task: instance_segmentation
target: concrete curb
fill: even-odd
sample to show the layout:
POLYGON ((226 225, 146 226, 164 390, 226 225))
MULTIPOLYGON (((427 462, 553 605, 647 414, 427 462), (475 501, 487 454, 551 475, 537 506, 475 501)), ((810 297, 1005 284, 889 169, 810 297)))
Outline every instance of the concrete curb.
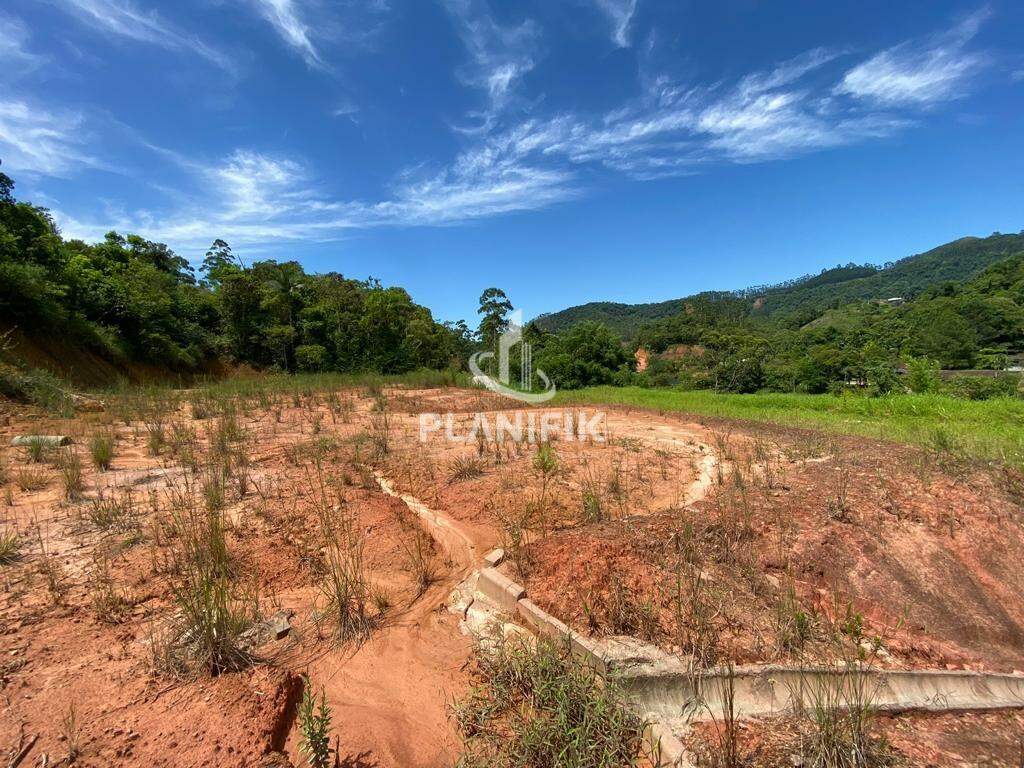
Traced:
MULTIPOLYGON (((863 701, 881 712, 946 712, 1024 708, 1024 677, 1005 674, 934 670, 887 670, 883 669, 820 667, 749 666, 735 668, 732 677, 736 715, 741 718, 776 715, 813 706, 815 701, 824 699, 851 706, 863 701)), ((619 679, 642 709, 662 718, 700 720, 722 713, 724 693, 730 685, 729 672, 722 670, 705 670, 696 675, 663 669, 635 674, 621 669, 619 679)))
MULTIPOLYGON (((673 733, 673 724, 681 728, 722 711, 722 693, 731 684, 738 718, 777 715, 805 706, 824 694, 848 701, 866 698, 874 709, 892 712, 914 711, 945 712, 1024 708, 1024 676, 963 671, 929 670, 890 670, 853 667, 795 667, 776 665, 741 666, 731 670, 711 669, 693 673, 683 661, 634 638, 618 637, 595 640, 576 632, 529 600, 524 587, 496 569, 506 554, 500 549, 485 554, 482 567, 475 573, 475 593, 540 636, 567 638, 573 652, 603 674, 613 673, 632 699, 635 707, 649 719, 644 737, 654 750, 656 768, 690 768, 692 764, 680 739, 673 733)), ((451 528, 451 522, 412 497, 397 492, 383 476, 374 473, 383 490, 399 498, 439 528, 451 528)), ((473 603, 473 595, 466 595, 465 612, 473 603)))
MULTIPOLYGON (((510 613, 538 635, 568 638, 572 652, 603 674, 613 674, 649 721, 644 739, 653 747, 658 768, 693 766, 681 741, 673 732, 670 722, 683 727, 722 712, 722 696, 731 674, 725 669, 712 669, 693 674, 682 661, 633 638, 616 637, 596 640, 576 632, 527 598, 525 588, 490 566, 479 570, 478 592, 503 611, 510 613)), ((732 675, 737 716, 744 718, 782 714, 813 703, 816 697, 833 693, 852 701, 858 693, 869 699, 874 709, 892 712, 919 711, 940 712, 1024 708, 1024 676, 963 671, 929 670, 895 670, 831 667, 794 667, 778 665, 752 665, 733 668, 732 675)))
POLYGON ((503 610, 511 614, 516 614, 518 602, 524 598, 526 593, 524 588, 493 567, 484 567, 480 571, 477 588, 486 598, 503 610))

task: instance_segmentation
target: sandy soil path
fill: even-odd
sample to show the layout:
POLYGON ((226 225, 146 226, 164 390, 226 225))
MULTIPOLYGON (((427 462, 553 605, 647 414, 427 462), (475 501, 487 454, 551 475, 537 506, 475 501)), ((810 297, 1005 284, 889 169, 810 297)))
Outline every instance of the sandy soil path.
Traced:
MULTIPOLYGON (((443 606, 454 587, 472 571, 479 559, 482 545, 455 521, 429 509, 414 498, 397 493, 386 479, 377 475, 383 492, 401 498, 419 517, 423 526, 440 545, 444 556, 437 558, 436 579, 421 598, 349 654, 331 654, 310 664, 309 673, 316 684, 323 685, 333 712, 335 730, 340 736, 341 765, 347 768, 432 768, 454 762, 461 744, 448 716, 448 704, 466 688, 465 666, 473 650, 471 640, 460 632, 458 618, 448 613, 443 606)), ((299 765, 298 736, 294 733, 288 744, 293 761, 299 765)))

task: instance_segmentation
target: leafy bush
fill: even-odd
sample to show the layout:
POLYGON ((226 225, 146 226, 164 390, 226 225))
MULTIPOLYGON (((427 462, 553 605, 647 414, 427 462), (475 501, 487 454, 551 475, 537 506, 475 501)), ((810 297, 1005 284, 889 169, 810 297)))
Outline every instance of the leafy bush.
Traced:
POLYGON ((922 357, 908 357, 906 361, 907 369, 907 385, 911 392, 919 394, 936 392, 939 387, 939 365, 936 361, 922 357))
POLYGON ((1004 374, 993 377, 983 376, 957 376, 946 382, 944 388, 947 393, 953 396, 970 400, 986 400, 999 397, 1013 397, 1018 396, 1021 379, 1011 374, 1004 374))
POLYGON ((327 349, 324 346, 316 344, 307 344, 298 346, 295 351, 296 366, 300 371, 307 372, 321 372, 327 370, 329 362, 327 349))

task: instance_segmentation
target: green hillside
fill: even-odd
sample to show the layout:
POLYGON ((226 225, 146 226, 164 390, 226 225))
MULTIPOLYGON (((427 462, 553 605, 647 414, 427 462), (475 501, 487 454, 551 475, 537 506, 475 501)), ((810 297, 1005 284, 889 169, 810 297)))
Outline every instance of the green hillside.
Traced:
POLYGON ((930 287, 946 282, 968 280, 1007 256, 1024 250, 1024 232, 1017 234, 994 234, 986 238, 966 237, 883 266, 853 265, 840 266, 782 284, 753 287, 732 292, 708 293, 658 303, 628 304, 609 302, 594 302, 539 316, 535 322, 546 331, 557 332, 583 321, 599 321, 629 340, 635 338, 642 327, 649 322, 669 318, 680 313, 688 302, 721 298, 742 299, 753 317, 800 313, 808 323, 826 310, 859 300, 884 299, 895 297, 912 298, 930 287))

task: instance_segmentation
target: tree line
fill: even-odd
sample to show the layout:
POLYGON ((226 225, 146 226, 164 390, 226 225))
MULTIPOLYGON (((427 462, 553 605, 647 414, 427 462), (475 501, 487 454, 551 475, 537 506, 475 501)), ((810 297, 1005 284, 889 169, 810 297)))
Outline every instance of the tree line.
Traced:
POLYGON ((14 199, 12 179, 0 172, 0 319, 33 333, 58 334, 114 362, 146 361, 176 372, 196 371, 213 359, 284 371, 373 371, 387 374, 456 365, 467 356, 474 336, 464 323, 440 323, 400 287, 384 287, 374 279, 354 280, 335 272, 311 275, 296 261, 262 260, 246 266, 223 240, 215 240, 198 271, 164 244, 112 232, 96 244, 63 239, 47 209, 14 199))

